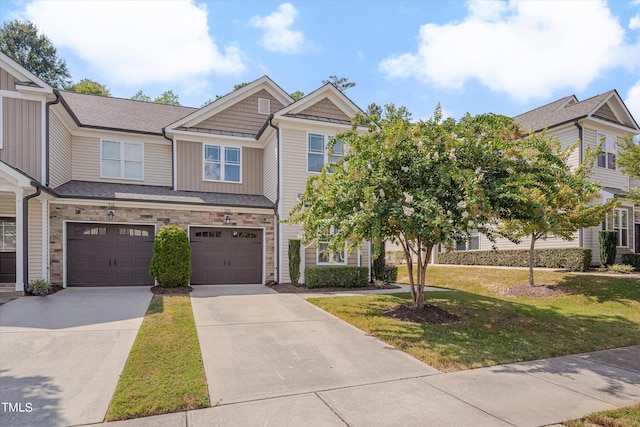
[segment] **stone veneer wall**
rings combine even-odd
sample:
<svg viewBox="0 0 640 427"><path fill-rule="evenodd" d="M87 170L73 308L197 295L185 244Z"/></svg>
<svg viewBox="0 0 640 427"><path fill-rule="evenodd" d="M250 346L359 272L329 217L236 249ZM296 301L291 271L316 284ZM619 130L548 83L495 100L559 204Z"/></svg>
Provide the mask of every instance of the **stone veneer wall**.
<svg viewBox="0 0 640 427"><path fill-rule="evenodd" d="M171 223L179 225L186 230L188 225L196 225L228 227L238 226L264 228L266 253L265 261L266 265L266 283L274 280L274 235L275 219L273 214L242 213L231 209L226 212L219 212L191 210L162 209L156 209L123 207L109 208L104 206L86 205L63 205L52 203L50 207L50 280L53 285L63 285L63 221L92 221L104 223L136 223L157 224L158 229L163 225ZM108 220L107 214L108 210L112 210L116 213L112 220ZM231 223L227 225L224 221L225 215L231 215Z"/></svg>

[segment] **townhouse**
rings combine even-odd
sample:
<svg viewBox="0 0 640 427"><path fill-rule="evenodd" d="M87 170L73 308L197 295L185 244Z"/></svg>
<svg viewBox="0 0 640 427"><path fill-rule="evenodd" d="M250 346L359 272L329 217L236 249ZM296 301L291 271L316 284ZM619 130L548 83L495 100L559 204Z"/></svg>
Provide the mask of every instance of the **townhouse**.
<svg viewBox="0 0 640 427"><path fill-rule="evenodd" d="M192 248L192 284L268 283L274 281L289 282L287 242L299 236L299 227L282 223L304 189L307 177L318 172L331 158L326 146L333 135L351 128L350 118L362 110L329 83L297 101L266 76L259 79L199 109L56 91L0 52L0 283L21 291L30 280L43 278L61 286L110 286L153 285L153 279L148 273L155 233L163 224L176 223L188 232ZM344 251L330 253L321 247L302 248L302 266L329 265L370 266L368 245L348 254ZM342 156L339 146L330 155Z"/></svg>

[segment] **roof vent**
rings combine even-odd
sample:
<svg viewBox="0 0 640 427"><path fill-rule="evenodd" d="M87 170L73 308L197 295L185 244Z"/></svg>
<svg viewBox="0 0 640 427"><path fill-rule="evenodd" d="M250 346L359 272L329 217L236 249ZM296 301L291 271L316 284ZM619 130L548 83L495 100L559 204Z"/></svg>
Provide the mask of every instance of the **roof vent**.
<svg viewBox="0 0 640 427"><path fill-rule="evenodd" d="M258 113L260 114L269 115L270 113L270 100L268 99L258 98Z"/></svg>

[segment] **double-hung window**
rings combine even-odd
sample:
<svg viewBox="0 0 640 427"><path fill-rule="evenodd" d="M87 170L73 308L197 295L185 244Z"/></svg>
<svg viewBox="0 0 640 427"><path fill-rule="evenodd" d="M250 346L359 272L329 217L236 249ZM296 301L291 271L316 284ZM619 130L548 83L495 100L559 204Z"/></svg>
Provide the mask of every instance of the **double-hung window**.
<svg viewBox="0 0 640 427"><path fill-rule="evenodd" d="M597 166L599 167L616 170L615 164L617 148L616 139L615 135L609 135L599 132L596 133L597 139L597 143L603 142L600 153L597 159Z"/></svg>
<svg viewBox="0 0 640 427"><path fill-rule="evenodd" d="M105 178L118 178L142 180L144 175L143 172L144 168L143 161L143 144L139 143L123 142L106 140L102 140L101 145L101 176Z"/></svg>
<svg viewBox="0 0 640 427"><path fill-rule="evenodd" d="M614 209L613 216L613 230L617 232L617 236L618 240L617 245L619 247L629 247L628 232L628 215L629 213L627 209Z"/></svg>
<svg viewBox="0 0 640 427"><path fill-rule="evenodd" d="M307 156L307 168L308 172L320 172L326 163L337 163L344 155L344 148L341 141L331 141L331 136L313 133L308 133Z"/></svg>
<svg viewBox="0 0 640 427"><path fill-rule="evenodd" d="M204 180L209 181L219 181L237 183L241 183L241 148L237 147L229 147L214 145L204 145Z"/></svg>
<svg viewBox="0 0 640 427"><path fill-rule="evenodd" d="M455 247L455 251L460 251L479 250L479 243L480 237L478 231L470 231L468 239L464 240L457 241Z"/></svg>
<svg viewBox="0 0 640 427"><path fill-rule="evenodd" d="M330 251L328 248L328 242L322 242L318 244L317 251L317 265L330 264L334 265L339 264L346 265L346 260L345 251L344 249L337 251Z"/></svg>

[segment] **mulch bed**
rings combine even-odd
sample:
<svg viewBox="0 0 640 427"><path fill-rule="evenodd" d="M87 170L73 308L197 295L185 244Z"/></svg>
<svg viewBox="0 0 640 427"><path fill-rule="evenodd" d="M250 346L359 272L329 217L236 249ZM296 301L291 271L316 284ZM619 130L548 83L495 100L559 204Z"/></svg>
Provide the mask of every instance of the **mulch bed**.
<svg viewBox="0 0 640 427"><path fill-rule="evenodd" d="M60 285L52 285L51 291L46 295L50 295L63 290L64 288ZM30 293L26 294L24 295L26 296L37 296Z"/></svg>
<svg viewBox="0 0 640 427"><path fill-rule="evenodd" d="M290 283L278 283L280 284L268 286L272 289L280 293L316 293L339 292L349 292L365 290L397 289L401 286L392 285L388 284L381 287L370 286L353 288L337 287L330 287L314 288L310 289L305 286L296 286Z"/></svg>
<svg viewBox="0 0 640 427"><path fill-rule="evenodd" d="M556 285L547 285L543 284L532 287L528 284L522 284L499 291L501 295L516 297L521 296L527 296L541 298L553 297L565 294L565 291L560 287Z"/></svg>
<svg viewBox="0 0 640 427"><path fill-rule="evenodd" d="M454 314L433 305L425 305L422 310L417 309L410 305L400 305L383 313L386 316L398 320L416 323L439 324L460 322L461 318Z"/></svg>
<svg viewBox="0 0 640 427"><path fill-rule="evenodd" d="M190 286L186 286L170 287L166 288L158 286L154 286L150 288L152 293L155 295L187 295L194 289Z"/></svg>

